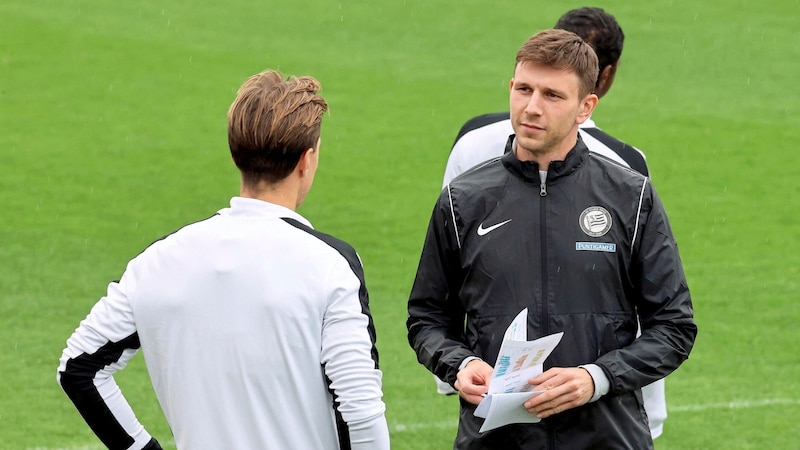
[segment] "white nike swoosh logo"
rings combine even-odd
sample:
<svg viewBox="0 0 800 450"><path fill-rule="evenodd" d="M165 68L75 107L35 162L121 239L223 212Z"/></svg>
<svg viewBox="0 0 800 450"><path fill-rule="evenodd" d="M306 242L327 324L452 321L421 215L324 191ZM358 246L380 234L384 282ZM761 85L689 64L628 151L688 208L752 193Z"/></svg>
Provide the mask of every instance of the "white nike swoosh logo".
<svg viewBox="0 0 800 450"><path fill-rule="evenodd" d="M489 228L484 228L482 222L479 226L477 230L477 234L480 236L483 236L492 231L510 222L513 219L509 219L505 221L504 221L488 227Z"/></svg>

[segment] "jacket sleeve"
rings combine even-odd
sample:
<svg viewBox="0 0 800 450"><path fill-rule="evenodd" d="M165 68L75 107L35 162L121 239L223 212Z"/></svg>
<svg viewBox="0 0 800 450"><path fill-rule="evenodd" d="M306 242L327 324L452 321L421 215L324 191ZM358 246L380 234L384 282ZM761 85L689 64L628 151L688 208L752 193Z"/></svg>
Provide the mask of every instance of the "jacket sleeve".
<svg viewBox="0 0 800 450"><path fill-rule="evenodd" d="M609 377L612 393L632 390L651 383L668 375L687 359L695 341L697 329L693 316L692 300L677 247L664 207L652 186L648 182L644 189L638 231L640 235L634 238L630 277L633 288L631 294L636 304L642 334L629 345L621 349L610 352L598 359L597 364L604 368Z"/></svg>
<svg viewBox="0 0 800 450"><path fill-rule="evenodd" d="M125 367L140 347L138 335L133 321L133 315L125 293L125 275L121 282L110 282L106 295L94 307L67 341L67 345L62 354L57 372L57 380L84 419L105 446L111 449L159 449L158 444L147 432L137 419L113 378L115 372Z"/></svg>
<svg viewBox="0 0 800 450"><path fill-rule="evenodd" d="M443 190L435 207L429 224L417 272L408 303L408 316L407 323L409 343L416 353L419 362L444 381L454 384L459 367L464 358L475 355L465 344L464 328L465 312L458 299L458 292L463 280L460 269L460 242L456 209L452 204L450 186Z"/></svg>

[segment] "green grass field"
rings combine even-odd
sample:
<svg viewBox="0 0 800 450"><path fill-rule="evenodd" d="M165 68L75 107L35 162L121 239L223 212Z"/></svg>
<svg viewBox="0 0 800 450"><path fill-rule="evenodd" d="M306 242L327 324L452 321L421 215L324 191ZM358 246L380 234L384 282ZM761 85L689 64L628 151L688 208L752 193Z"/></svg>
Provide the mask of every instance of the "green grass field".
<svg viewBox="0 0 800 450"><path fill-rule="evenodd" d="M4 0L0 10L0 449L93 449L101 447L55 382L55 371L64 342L112 280L119 277L129 259L158 237L222 208L238 190L238 174L230 162L225 131L227 110L240 83L265 67L319 78L332 110L323 123L321 165L313 191L300 210L319 229L351 242L363 258L377 330L393 449L451 449L457 416L457 399L436 395L430 374L418 364L406 341L405 306L428 220L452 140L463 121L476 114L506 109L508 84L517 47L536 30L551 27L563 12L584 3L450 0L258 2L173 0L129 2ZM795 0L597 2L617 17L626 32L626 46L616 84L593 117L601 127L646 151L656 186L669 211L692 290L699 333L691 358L666 381L670 419L656 449L791 449L800 447L800 288L800 190L796 175L800 168L800 96L796 90L800 67L799 1ZM173 449L170 434L150 387L140 355L116 378L148 430Z"/></svg>

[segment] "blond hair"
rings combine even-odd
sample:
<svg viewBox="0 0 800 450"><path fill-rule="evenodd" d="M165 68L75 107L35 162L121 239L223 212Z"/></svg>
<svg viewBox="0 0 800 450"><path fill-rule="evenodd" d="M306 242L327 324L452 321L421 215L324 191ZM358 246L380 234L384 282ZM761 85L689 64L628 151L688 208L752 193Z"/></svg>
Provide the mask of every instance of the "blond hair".
<svg viewBox="0 0 800 450"><path fill-rule="evenodd" d="M279 71L266 70L249 78L239 89L236 97L228 111L228 139L232 158L242 174L243 182L250 184L265 181L269 183L280 181L293 171L304 151L315 147L320 136L322 116L328 109L327 102L317 93L321 87L317 80L308 76L285 78Z"/></svg>

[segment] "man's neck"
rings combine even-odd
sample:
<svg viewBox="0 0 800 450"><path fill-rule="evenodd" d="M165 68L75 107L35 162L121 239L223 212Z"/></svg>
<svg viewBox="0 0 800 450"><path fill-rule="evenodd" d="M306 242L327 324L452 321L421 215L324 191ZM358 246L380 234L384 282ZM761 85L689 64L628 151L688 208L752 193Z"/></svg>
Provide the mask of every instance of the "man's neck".
<svg viewBox="0 0 800 450"><path fill-rule="evenodd" d="M514 150L517 158L521 161L529 161L536 162L540 170L547 171L551 162L556 161L563 161L567 155L577 143L577 128L574 134L571 138L565 139L557 149L551 149L548 151L531 151L520 147L519 143L515 142L516 145Z"/></svg>
<svg viewBox="0 0 800 450"><path fill-rule="evenodd" d="M269 184L262 181L255 185L245 185L243 182L240 186L240 196L246 198L251 198L264 201L282 206L295 211L298 203L298 191L296 187L293 188L292 183L287 178L275 184Z"/></svg>

